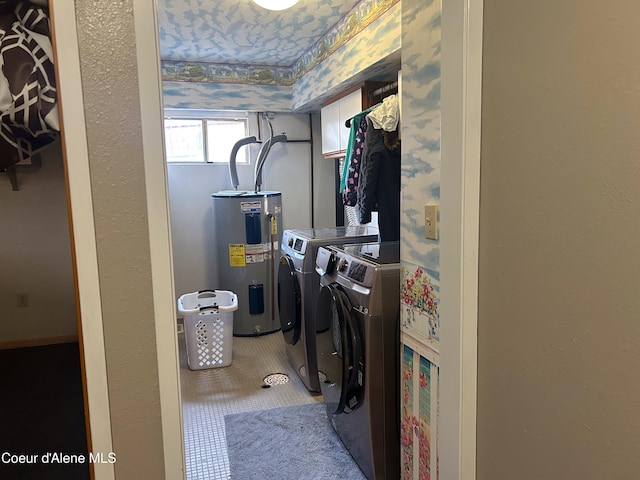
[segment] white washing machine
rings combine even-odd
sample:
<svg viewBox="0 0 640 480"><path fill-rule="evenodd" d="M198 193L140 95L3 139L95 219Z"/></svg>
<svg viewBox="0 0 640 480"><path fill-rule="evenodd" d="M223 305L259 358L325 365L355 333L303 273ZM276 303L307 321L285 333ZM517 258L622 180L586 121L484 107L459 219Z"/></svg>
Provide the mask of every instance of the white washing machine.
<svg viewBox="0 0 640 480"><path fill-rule="evenodd" d="M345 446L368 479L400 479L400 424L399 401L400 369L400 273L399 242L320 247L318 250L316 266L321 276L316 315L318 370L323 379L321 390L329 419Z"/></svg>
<svg viewBox="0 0 640 480"><path fill-rule="evenodd" d="M284 230L281 245L281 257L278 272L278 286L277 295L281 328L286 344L287 357L308 389L313 392L321 392L318 377L315 344L315 308L321 279L315 268L315 261L318 248L325 245L376 241L379 229L367 226L347 226L343 227Z"/></svg>

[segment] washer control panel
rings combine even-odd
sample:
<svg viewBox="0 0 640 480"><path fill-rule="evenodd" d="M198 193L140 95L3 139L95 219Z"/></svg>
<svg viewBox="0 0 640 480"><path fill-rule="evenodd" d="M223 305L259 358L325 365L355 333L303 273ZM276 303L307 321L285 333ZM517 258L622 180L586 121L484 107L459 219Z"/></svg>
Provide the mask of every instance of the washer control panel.
<svg viewBox="0 0 640 480"><path fill-rule="evenodd" d="M329 275L344 279L348 282L353 283L369 288L373 285L373 281L376 273L376 267L370 264L335 247L319 247L316 258L316 271L321 275Z"/></svg>
<svg viewBox="0 0 640 480"><path fill-rule="evenodd" d="M352 261L348 268L347 273L347 277L352 280L359 283L363 283L365 280L367 272L367 265L354 261Z"/></svg>
<svg viewBox="0 0 640 480"><path fill-rule="evenodd" d="M336 251L335 254L337 258L336 262L338 275L349 280L350 281L366 287L371 287L373 283L373 278L375 274L375 267L359 260L359 259L341 251Z"/></svg>

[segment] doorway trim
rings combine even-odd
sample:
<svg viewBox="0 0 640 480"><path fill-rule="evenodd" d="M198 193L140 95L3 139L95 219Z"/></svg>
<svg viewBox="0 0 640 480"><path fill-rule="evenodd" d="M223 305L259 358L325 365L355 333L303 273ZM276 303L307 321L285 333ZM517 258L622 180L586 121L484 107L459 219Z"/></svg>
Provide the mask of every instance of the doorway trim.
<svg viewBox="0 0 640 480"><path fill-rule="evenodd" d="M442 0L442 66L441 207L441 327L440 418L439 431L440 478L472 480L476 478L477 326L480 156L481 123L483 0Z"/></svg>
<svg viewBox="0 0 640 480"><path fill-rule="evenodd" d="M86 131L84 98L76 93L82 91L82 86L75 9L62 7L51 2L50 9L55 41L55 55L58 84L58 100L62 121L63 150L73 234L73 245L76 261L77 302L79 302L81 333L79 340L84 360L84 369L86 389L86 402L89 412L91 452L113 452L102 312L93 206L88 157ZM114 464L96 463L92 465L94 478L101 480L115 480ZM65 141L65 131L80 133L73 135L73 141Z"/></svg>
<svg viewBox="0 0 640 480"><path fill-rule="evenodd" d="M184 437L181 401L180 370L177 331L177 309L174 282L170 229L167 168L165 158L163 116L163 104L159 46L157 27L156 1L134 2L133 5L134 15L143 146L151 263L159 389L163 443L165 479L185 479L185 464Z"/></svg>
<svg viewBox="0 0 640 480"><path fill-rule="evenodd" d="M483 0L442 0L442 99L441 242L441 315L442 319L439 450L441 478L475 480L477 349L477 293L481 99L482 23ZM167 205L166 170L162 149L161 99L155 1L134 2L144 151L158 357L165 471L166 478L184 478L184 454L177 356L174 295ZM92 446L94 451L111 452L111 429L95 236L85 135L78 135L66 148L79 286L87 380L87 392L90 411ZM61 72L60 82L69 93L82 91L77 38L75 8L57 8L51 1L58 45L57 59ZM82 96L66 97L61 89L60 103L64 110L64 119L69 131L86 132ZM99 464L95 472L97 480L114 479L113 465Z"/></svg>
<svg viewBox="0 0 640 480"><path fill-rule="evenodd" d="M185 467L179 379L178 351L168 208L168 200L162 124L160 67L156 26L157 18L154 1L134 2L134 9L141 116L150 245L154 310L165 479L185 479ZM74 93L82 92L76 9L51 2L50 11L56 34L56 59L59 72L59 105L64 114L64 124L69 132L82 132L65 144L64 153L66 161L75 252L77 263L78 300L80 304L82 333L81 345L85 356L86 391L90 425L92 452L113 453L111 422L102 313L91 185L88 158L84 98ZM94 463L94 480L115 480L115 465L108 463Z"/></svg>

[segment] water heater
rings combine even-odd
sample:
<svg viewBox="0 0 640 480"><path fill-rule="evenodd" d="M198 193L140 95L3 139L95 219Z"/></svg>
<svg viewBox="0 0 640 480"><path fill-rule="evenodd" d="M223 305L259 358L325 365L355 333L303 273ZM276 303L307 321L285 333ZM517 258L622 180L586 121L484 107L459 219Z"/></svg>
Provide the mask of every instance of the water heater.
<svg viewBox="0 0 640 480"><path fill-rule="evenodd" d="M233 190L220 192L212 194L212 199L215 231L215 246L217 255L219 278L219 288L237 293L238 301L238 309L234 312L233 331L234 336L252 336L270 333L280 329L276 296L277 276L277 268L280 257L280 246L278 241L282 231L282 210L281 193L272 191L242 192Z"/></svg>

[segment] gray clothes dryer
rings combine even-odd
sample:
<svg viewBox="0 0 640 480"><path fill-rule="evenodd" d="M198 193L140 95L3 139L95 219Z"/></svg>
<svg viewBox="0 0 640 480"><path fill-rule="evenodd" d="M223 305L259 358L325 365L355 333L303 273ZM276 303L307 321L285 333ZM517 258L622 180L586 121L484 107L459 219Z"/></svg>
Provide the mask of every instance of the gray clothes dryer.
<svg viewBox="0 0 640 480"><path fill-rule="evenodd" d="M400 275L399 242L320 247L318 251L317 268L322 275L316 315L318 370L326 378L320 385L331 424L354 459L369 480L400 478L400 414L399 410L400 358Z"/></svg>
<svg viewBox="0 0 640 480"><path fill-rule="evenodd" d="M313 392L321 392L318 376L315 343L315 310L320 284L320 277L315 268L315 261L318 248L326 245L377 241L379 230L368 226L347 226L341 227L285 230L282 235L280 265L278 271L278 283L277 292L280 323L285 342L287 357L307 388Z"/></svg>

